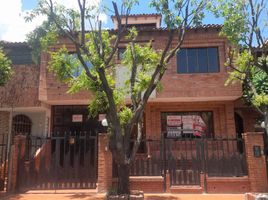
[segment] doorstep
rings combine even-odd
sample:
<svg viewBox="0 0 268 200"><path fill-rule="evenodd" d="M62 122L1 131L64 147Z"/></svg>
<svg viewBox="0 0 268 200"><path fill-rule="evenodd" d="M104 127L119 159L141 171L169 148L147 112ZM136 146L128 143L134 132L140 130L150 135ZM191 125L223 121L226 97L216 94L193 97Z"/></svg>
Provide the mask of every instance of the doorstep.
<svg viewBox="0 0 268 200"><path fill-rule="evenodd" d="M97 189L57 189L55 190L30 190L24 193L27 194L97 194Z"/></svg>
<svg viewBox="0 0 268 200"><path fill-rule="evenodd" d="M204 192L202 187L200 186L192 185L188 185L190 186L171 186L170 189L170 193L174 193L189 194L202 194Z"/></svg>

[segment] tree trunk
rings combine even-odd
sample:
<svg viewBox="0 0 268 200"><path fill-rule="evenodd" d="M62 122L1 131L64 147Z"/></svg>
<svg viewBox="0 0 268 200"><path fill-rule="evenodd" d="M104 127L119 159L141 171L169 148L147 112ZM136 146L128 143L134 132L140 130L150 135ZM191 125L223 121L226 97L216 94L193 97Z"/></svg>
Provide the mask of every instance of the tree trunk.
<svg viewBox="0 0 268 200"><path fill-rule="evenodd" d="M266 108L264 119L265 130L265 134L267 134L268 136L268 108Z"/></svg>
<svg viewBox="0 0 268 200"><path fill-rule="evenodd" d="M117 164L118 172L118 194L130 194L130 189L129 178L129 174L130 168L129 164Z"/></svg>

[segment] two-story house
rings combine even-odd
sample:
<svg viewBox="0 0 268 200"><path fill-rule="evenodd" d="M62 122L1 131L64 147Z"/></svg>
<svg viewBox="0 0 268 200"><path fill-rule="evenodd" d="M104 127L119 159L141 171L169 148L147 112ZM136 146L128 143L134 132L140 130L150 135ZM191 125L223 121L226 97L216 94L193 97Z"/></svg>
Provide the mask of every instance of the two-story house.
<svg viewBox="0 0 268 200"><path fill-rule="evenodd" d="M258 114L252 109L244 105L241 99L242 89L240 84L225 86L229 69L225 66L229 44L225 37L218 36L222 25L205 25L188 29L182 47L172 59L162 80L162 90L153 92L149 100L144 114L143 137L145 141L139 156L143 159L138 160L131 173L136 176L157 176L161 178L143 185L145 179L134 180L133 187L147 191L168 191L173 186L197 186L196 191L203 191L205 186L208 192L245 192L250 190L250 184L244 164L244 149L240 142L243 133L254 131ZM86 169L93 171L88 177L94 176L94 183L89 185L78 184L83 188L95 188L100 179L100 168L99 164L102 154L97 150L97 132L101 129L100 121L103 115L98 118L89 118L87 107L92 95L87 92L81 92L74 94L67 94L68 86L58 81L55 75L48 70L49 54L44 51L41 56L40 65L34 65L30 58L30 50L25 43L6 43L7 54L12 60L15 73L13 78L5 88L1 88L1 98L5 96L5 101L1 100L0 115L0 134L7 134L12 129L12 137L18 134L28 135L41 138L50 137L57 133L64 139L51 141L51 160L55 159L59 161L57 168L63 171L53 171L54 175L74 173L73 177L62 179L60 188L72 188L72 185L64 185L64 181L81 177L78 166L83 165L81 173L87 174ZM168 37L166 29L161 27L161 15L155 14L130 15L128 21L129 26L136 26L139 32L138 41L142 43L152 42L153 48L162 50ZM92 146L89 153L89 167L85 169L85 162L86 148L77 136L85 132L91 132L90 137L96 137L94 141L88 142L86 146ZM51 50L57 50L64 44L73 53L76 48L66 39L62 38ZM163 178L163 165L155 162L162 160L164 155L173 159L163 158L173 164L167 164L165 170L169 170ZM117 60L119 64L126 45L126 41L122 41L119 46ZM117 78L118 86L123 83L123 69L118 68ZM163 134L173 139L165 140L167 148L163 151ZM237 179L212 179L216 177L240 177ZM114 29L118 28L117 23L113 17ZM66 163L71 166L66 172L64 167ZM207 139L205 143L199 142L203 139ZM158 141L157 146L151 141ZM206 157L207 163L201 160ZM57 150L61 153L53 155ZM176 45L176 39L171 45ZM67 139L68 134L73 136ZM223 186L228 183L230 187ZM190 189L185 192L195 191ZM165 187L161 187L165 181ZM12 127L10 125L12 117ZM147 139L152 139L148 143ZM149 159L154 159L153 163Z"/></svg>

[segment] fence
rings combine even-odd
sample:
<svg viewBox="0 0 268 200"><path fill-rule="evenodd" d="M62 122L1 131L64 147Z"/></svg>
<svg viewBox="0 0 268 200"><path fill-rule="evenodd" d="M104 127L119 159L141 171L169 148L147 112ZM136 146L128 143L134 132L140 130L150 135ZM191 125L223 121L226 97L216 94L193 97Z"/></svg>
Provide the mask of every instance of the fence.
<svg viewBox="0 0 268 200"><path fill-rule="evenodd" d="M82 133L73 133L60 135L55 134L48 138L43 139L35 137L28 137L26 140L25 155L19 155L18 184L19 190L36 189L73 189L96 188L97 172L97 135L91 132L84 132Z"/></svg>
<svg viewBox="0 0 268 200"><path fill-rule="evenodd" d="M241 177L247 175L247 168L244 150L243 139L223 138L187 138L169 139L164 137L161 139L148 139L142 141L143 146L140 148L144 151L139 151L130 169L130 176L164 176L167 171L169 172L170 176L171 185L200 185L200 174L203 173L210 177ZM117 177L116 166L114 162L113 169L113 176Z"/></svg>
<svg viewBox="0 0 268 200"><path fill-rule="evenodd" d="M7 180L7 163L8 165L7 158L7 135L3 134L1 134L0 137L0 191L2 191L6 190Z"/></svg>

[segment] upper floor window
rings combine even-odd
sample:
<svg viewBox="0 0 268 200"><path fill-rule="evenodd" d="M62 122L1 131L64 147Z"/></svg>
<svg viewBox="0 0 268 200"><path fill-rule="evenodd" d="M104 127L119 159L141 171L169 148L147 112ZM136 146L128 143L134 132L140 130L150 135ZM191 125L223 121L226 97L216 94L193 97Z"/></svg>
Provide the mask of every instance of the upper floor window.
<svg viewBox="0 0 268 200"><path fill-rule="evenodd" d="M206 48L181 48L179 52L177 54L177 72L180 73L213 73L218 72L220 71L219 62L218 48L216 47L210 47Z"/></svg>
<svg viewBox="0 0 268 200"><path fill-rule="evenodd" d="M80 65L73 66L75 67L73 72L73 76L76 77L77 77L81 74L84 69L85 68L81 65L83 64L78 64ZM73 61L76 60L78 60L77 56L78 57L76 53L71 52L71 53L68 54L72 56L71 59L73 59ZM88 69L92 69L93 66L91 62L89 61L85 61L86 65L87 65Z"/></svg>
<svg viewBox="0 0 268 200"><path fill-rule="evenodd" d="M123 54L125 53L126 49L125 47L121 47L119 48L118 49L118 60L122 60L123 58Z"/></svg>

